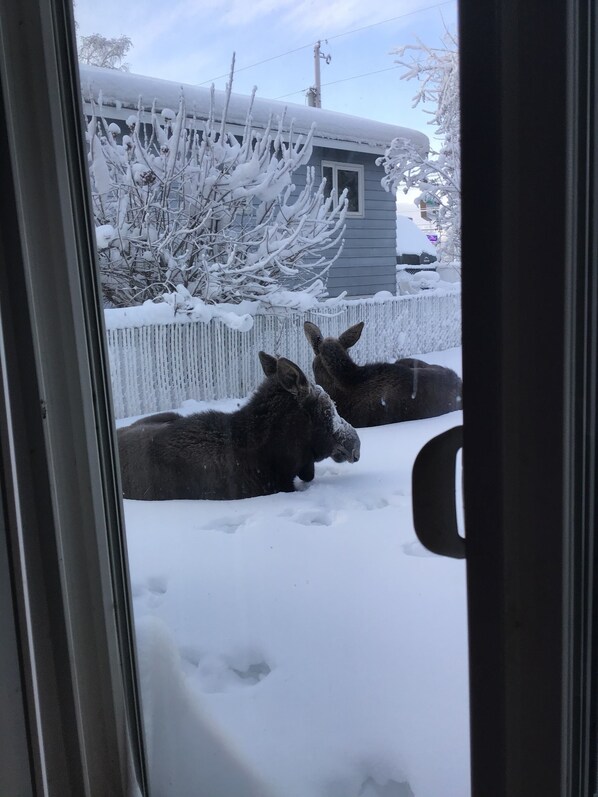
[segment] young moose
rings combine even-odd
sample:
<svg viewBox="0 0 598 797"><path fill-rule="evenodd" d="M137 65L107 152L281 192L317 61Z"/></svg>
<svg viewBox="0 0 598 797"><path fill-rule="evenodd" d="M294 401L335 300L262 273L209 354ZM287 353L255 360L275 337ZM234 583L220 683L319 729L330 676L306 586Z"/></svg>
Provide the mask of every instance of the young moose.
<svg viewBox="0 0 598 797"><path fill-rule="evenodd" d="M259 356L266 378L246 405L234 413L209 411L185 417L172 412L149 416L117 431L124 498L149 500L182 499L236 499L294 490L294 476L309 482L314 478L314 463L331 456L336 462L359 460L360 441L354 429L338 415L332 401L320 387L309 382L299 367L285 358L276 358L260 351Z"/></svg>
<svg viewBox="0 0 598 797"><path fill-rule="evenodd" d="M375 426L401 421L423 419L462 409L462 381L455 372L447 368L412 358L399 360L394 363L376 363L360 366L353 362L347 350L359 340L364 326L363 322L353 325L337 338L324 338L319 328L311 322L305 322L304 329L307 338L315 354L313 369L316 382L324 388L336 404L339 414L355 427Z"/></svg>

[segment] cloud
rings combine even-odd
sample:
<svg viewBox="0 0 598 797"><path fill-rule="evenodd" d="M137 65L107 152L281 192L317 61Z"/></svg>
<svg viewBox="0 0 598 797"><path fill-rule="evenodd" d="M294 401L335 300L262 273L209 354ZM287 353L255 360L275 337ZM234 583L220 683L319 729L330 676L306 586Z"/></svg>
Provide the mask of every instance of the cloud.
<svg viewBox="0 0 598 797"><path fill-rule="evenodd" d="M132 63L132 72L175 82L198 84L204 81L206 74L210 74L213 67L213 57L204 53L200 48L190 51L176 52L146 53L128 60Z"/></svg>
<svg viewBox="0 0 598 797"><path fill-rule="evenodd" d="M404 0L399 7L395 0L378 0L374 5L358 0L330 0L326 3L322 3L317 0L299 0L291 8L286 17L286 23L306 33L310 33L323 38L340 34L390 19L395 19L395 26L400 26L400 18L405 18L405 25L410 24L416 14L434 4L432 0Z"/></svg>
<svg viewBox="0 0 598 797"><path fill-rule="evenodd" d="M212 11L219 7L219 0L177 0L166 5L150 0L123 3L122 0L102 0L102 4L94 0L77 0L75 7L75 14L79 27L79 35L86 35L97 32L109 37L125 34L133 40L134 52L146 52L156 46L160 47L163 40L168 41L175 34L185 39L189 33L195 31L197 47L201 47L202 21Z"/></svg>
<svg viewBox="0 0 598 797"><path fill-rule="evenodd" d="M230 0L219 5L220 10L219 23L233 27L239 27L269 17L271 40L272 46L283 43L275 40L275 29L285 30L291 24L290 34L306 34L321 36L330 35L398 16L396 0L377 0L375 7L361 0L328 0L325 4L319 0ZM400 7L400 13L405 15L425 9L434 4L434 0L403 0Z"/></svg>
<svg viewBox="0 0 598 797"><path fill-rule="evenodd" d="M192 36L198 49L209 48L226 33L246 27L244 44L249 48L258 43L261 50L265 47L274 54L288 46L306 43L302 38L323 38L335 36L393 18L393 26L409 25L425 18L425 9L435 5L434 0L403 0L398 7L395 0L378 0L374 5L363 0L327 0L326 4L318 0L175 0L165 5L154 0L135 0L124 3L120 0L77 0L75 10L80 36L98 32L108 36L127 35L133 40L134 52L145 55L155 46L161 47L179 37L181 49L190 49L189 41ZM442 9L450 10L451 4L429 12L437 15ZM246 29L253 23L259 24L260 28Z"/></svg>
<svg viewBox="0 0 598 797"><path fill-rule="evenodd" d="M252 0L232 0L228 5L227 9L222 13L221 20L222 23L234 27L244 25L263 18L272 15L274 24L280 17L281 13L295 4L295 0ZM273 40L272 45L277 44Z"/></svg>

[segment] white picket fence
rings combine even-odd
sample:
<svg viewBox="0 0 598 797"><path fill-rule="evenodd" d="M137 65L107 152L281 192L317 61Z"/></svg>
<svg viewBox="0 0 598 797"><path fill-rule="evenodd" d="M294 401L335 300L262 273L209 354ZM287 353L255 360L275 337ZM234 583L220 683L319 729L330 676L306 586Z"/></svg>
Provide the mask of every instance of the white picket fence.
<svg viewBox="0 0 598 797"><path fill-rule="evenodd" d="M187 399L208 400L245 396L255 389L263 377L257 353L261 350L293 360L310 376L313 356L303 332L303 321L310 320L317 324L325 335L337 336L348 327L360 321L366 322L362 338L351 352L356 362L389 361L397 358L455 347L461 343L460 293L454 292L430 292L391 298L348 300L315 311L257 315L252 329L242 332L230 328L218 320L168 323L124 328L108 328L107 332L115 416L121 418L178 408Z"/></svg>

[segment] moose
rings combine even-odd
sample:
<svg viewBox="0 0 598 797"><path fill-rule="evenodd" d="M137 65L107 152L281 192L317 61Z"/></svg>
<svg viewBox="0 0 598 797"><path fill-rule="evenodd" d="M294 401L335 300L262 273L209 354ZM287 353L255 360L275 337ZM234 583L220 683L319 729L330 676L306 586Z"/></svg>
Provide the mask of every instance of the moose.
<svg viewBox="0 0 598 797"><path fill-rule="evenodd" d="M324 338L316 323L304 322L305 334L314 352L313 369L315 379L333 399L340 415L355 427L365 427L438 416L462 408L462 382L458 375L450 369L414 358L400 359L393 363L372 363L361 366L355 363L347 351L359 341L365 322L353 325L337 338L330 337Z"/></svg>
<svg viewBox="0 0 598 797"><path fill-rule="evenodd" d="M314 463L330 457L337 462L357 462L360 454L360 440L354 428L339 416L331 399L320 386L310 383L301 369L288 359L259 352L259 358L266 377L247 403L235 412L206 411L186 416L173 412L160 413L139 420L117 431L124 498L148 500L189 499L237 499L295 490L294 477L310 482L314 477Z"/></svg>

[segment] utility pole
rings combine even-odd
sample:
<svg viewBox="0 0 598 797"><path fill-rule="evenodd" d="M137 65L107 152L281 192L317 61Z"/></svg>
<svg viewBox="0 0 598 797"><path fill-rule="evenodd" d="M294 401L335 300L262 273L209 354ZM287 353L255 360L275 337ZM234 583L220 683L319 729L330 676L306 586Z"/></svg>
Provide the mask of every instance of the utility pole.
<svg viewBox="0 0 598 797"><path fill-rule="evenodd" d="M329 64L331 60L331 55L326 55L320 52L321 45L321 41L317 41L314 47L314 63L315 85L309 88L307 92L308 106L321 108L321 88L320 65L320 59L324 59L327 64Z"/></svg>

